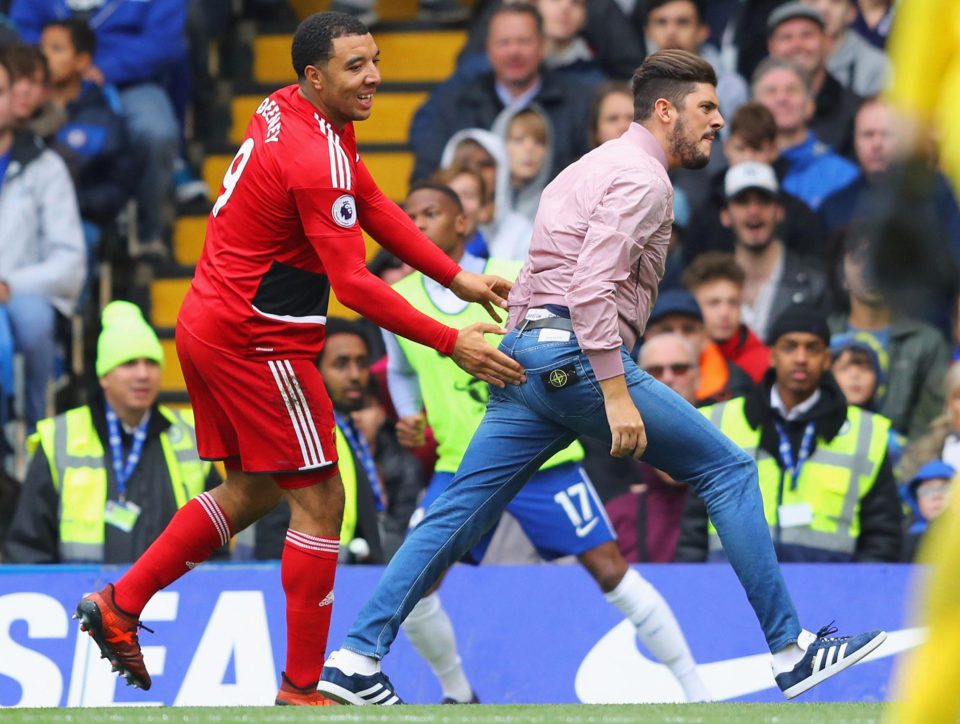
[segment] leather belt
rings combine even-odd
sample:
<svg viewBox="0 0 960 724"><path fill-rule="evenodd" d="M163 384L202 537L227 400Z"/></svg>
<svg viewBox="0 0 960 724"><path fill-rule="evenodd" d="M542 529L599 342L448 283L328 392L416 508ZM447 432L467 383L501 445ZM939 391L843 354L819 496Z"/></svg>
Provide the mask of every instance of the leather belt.
<svg viewBox="0 0 960 724"><path fill-rule="evenodd" d="M571 320L563 317L548 317L543 319L533 320L524 320L520 328L521 332L528 330L548 328L573 332L574 330Z"/></svg>

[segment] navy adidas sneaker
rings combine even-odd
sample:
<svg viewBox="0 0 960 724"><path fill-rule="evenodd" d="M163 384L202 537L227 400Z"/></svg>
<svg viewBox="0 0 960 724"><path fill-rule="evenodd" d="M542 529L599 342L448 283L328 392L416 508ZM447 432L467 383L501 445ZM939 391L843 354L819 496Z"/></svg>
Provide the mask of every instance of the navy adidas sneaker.
<svg viewBox="0 0 960 724"><path fill-rule="evenodd" d="M478 704L481 702L475 692L471 692L471 698L468 702L460 701L452 697L448 696L443 697L440 703L442 705L451 705L474 704Z"/></svg>
<svg viewBox="0 0 960 724"><path fill-rule="evenodd" d="M828 624L818 631L815 639L808 643L804 656L791 670L775 676L776 682L786 698L791 699L805 692L814 686L858 662L882 644L887 635L884 631L875 630L853 636L831 637L838 630Z"/></svg>
<svg viewBox="0 0 960 724"><path fill-rule="evenodd" d="M317 689L322 694L328 698L345 705L396 705L404 703L396 693L388 677L380 671L372 675L348 674L335 666L324 666Z"/></svg>

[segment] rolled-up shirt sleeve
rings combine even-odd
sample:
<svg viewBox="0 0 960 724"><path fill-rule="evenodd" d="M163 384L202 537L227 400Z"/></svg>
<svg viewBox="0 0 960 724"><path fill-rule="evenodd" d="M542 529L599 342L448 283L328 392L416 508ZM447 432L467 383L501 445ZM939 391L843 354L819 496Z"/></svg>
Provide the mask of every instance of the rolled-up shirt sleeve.
<svg viewBox="0 0 960 724"><path fill-rule="evenodd" d="M624 374L620 350L622 343L618 321L617 289L624 284L637 264L647 242L671 217L672 191L664 181L653 175L644 177L632 174L612 178L599 203L589 213L588 226L566 298L575 332L581 348L588 357L598 380Z"/></svg>

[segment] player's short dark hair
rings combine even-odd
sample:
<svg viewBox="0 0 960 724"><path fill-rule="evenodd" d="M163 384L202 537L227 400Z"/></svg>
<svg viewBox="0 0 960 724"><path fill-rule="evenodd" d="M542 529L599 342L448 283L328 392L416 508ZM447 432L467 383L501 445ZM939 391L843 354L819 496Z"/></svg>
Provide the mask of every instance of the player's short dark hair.
<svg viewBox="0 0 960 724"><path fill-rule="evenodd" d="M747 146L755 150L759 150L768 144L776 141L777 131L776 122L771 112L763 104L756 102L743 103L731 119L729 134L739 136Z"/></svg>
<svg viewBox="0 0 960 724"><path fill-rule="evenodd" d="M696 55L679 49L669 49L659 51L649 56L634 73L632 83L634 98L634 120L643 121L651 117L657 99L666 99L678 108L682 107L686 96L693 92L696 83L706 83L717 86L716 72L710 63Z"/></svg>
<svg viewBox="0 0 960 724"><path fill-rule="evenodd" d="M92 56L95 52L96 48L96 35L89 25L84 19L77 17L69 17L71 18L58 19L51 21L44 26L44 30L51 27L62 28L68 32L75 51L77 54L86 53Z"/></svg>
<svg viewBox="0 0 960 724"><path fill-rule="evenodd" d="M730 281L741 289L745 282L745 274L743 270L737 263L733 254L722 252L707 252L696 257L684 272L681 278L682 286L692 292L699 287L704 284L720 280Z"/></svg>
<svg viewBox="0 0 960 724"><path fill-rule="evenodd" d="M648 22L650 14L654 11L672 2L676 2L679 0L648 0L644 12L644 23ZM704 4L703 0L681 0L694 5L699 20L702 24L704 17Z"/></svg>
<svg viewBox="0 0 960 724"><path fill-rule="evenodd" d="M356 18L346 13L332 12L320 12L309 16L300 23L295 32L291 49L292 65L299 79L305 79L305 68L310 65L323 65L333 56L333 41L340 37L359 35L365 35L370 32L366 25Z"/></svg>
<svg viewBox="0 0 960 724"><path fill-rule="evenodd" d="M371 344L364 329L355 321L333 316L328 316L325 327L325 339L329 340L334 336L346 334L353 335L360 338L363 342L369 354L371 350ZM317 360L322 359L323 354L322 350Z"/></svg>
<svg viewBox="0 0 960 724"><path fill-rule="evenodd" d="M464 211L463 206L459 196L454 190L447 185L431 179L425 179L416 182L411 186L406 197L408 198L417 191L424 190L432 190L440 193L446 196L455 206L461 215Z"/></svg>
<svg viewBox="0 0 960 724"><path fill-rule="evenodd" d="M542 37L544 34L544 25L542 15L535 5L528 2L517 2L515 3L507 3L498 5L490 15L488 23L488 29L492 25L494 18L503 15L523 15L531 17L534 21L538 35Z"/></svg>
<svg viewBox="0 0 960 724"><path fill-rule="evenodd" d="M7 62L7 67L11 75L11 82L33 75L38 70L42 70L45 82L49 81L49 70L46 59L38 47L22 43L15 43L6 47L4 51Z"/></svg>
<svg viewBox="0 0 960 724"><path fill-rule="evenodd" d="M609 96L617 94L622 94L632 98L633 94L629 85L622 81L606 81L598 86L589 110L588 121L588 138L590 147L593 148L597 146L597 135L600 116L600 110L604 102Z"/></svg>

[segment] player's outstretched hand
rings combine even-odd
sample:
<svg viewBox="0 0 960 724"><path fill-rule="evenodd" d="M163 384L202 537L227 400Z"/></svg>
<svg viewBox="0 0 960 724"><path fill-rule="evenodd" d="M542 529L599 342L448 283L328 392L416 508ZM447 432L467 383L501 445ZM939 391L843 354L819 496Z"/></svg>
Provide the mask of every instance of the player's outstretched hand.
<svg viewBox="0 0 960 724"><path fill-rule="evenodd" d="M512 283L505 279L496 275L476 274L461 270L453 279L449 287L456 295L465 301L480 303L495 322L502 322L501 316L495 311L494 307L507 308L506 298L512 288Z"/></svg>
<svg viewBox="0 0 960 724"><path fill-rule="evenodd" d="M477 323L459 330L455 347L451 357L459 366L477 378L501 388L508 384L520 384L526 381L523 366L488 343L483 334L497 334L502 335L507 332L496 325L488 323Z"/></svg>

